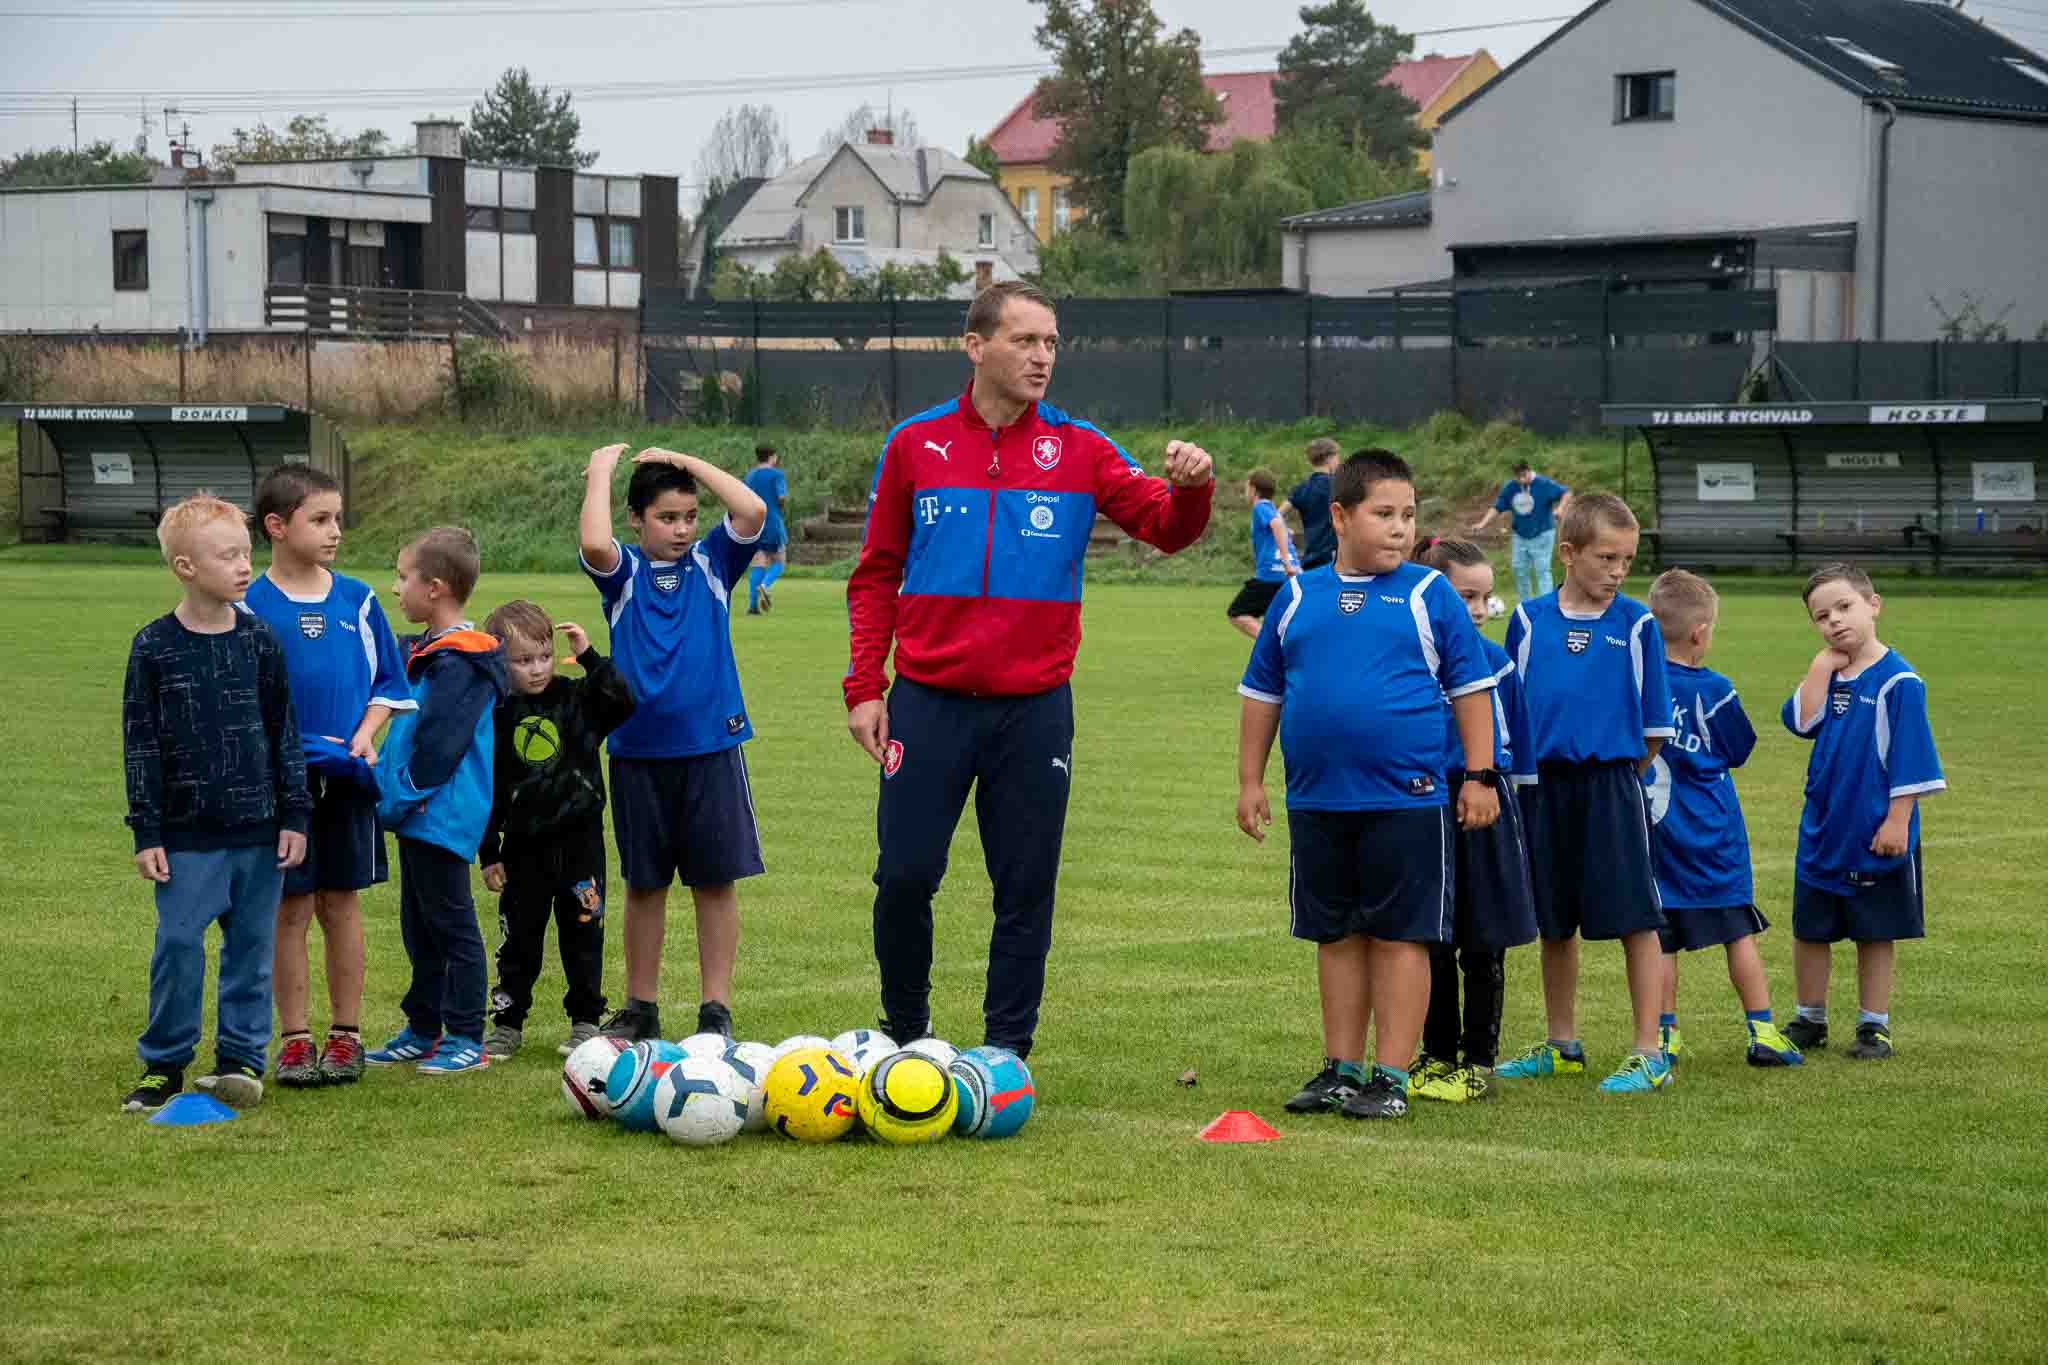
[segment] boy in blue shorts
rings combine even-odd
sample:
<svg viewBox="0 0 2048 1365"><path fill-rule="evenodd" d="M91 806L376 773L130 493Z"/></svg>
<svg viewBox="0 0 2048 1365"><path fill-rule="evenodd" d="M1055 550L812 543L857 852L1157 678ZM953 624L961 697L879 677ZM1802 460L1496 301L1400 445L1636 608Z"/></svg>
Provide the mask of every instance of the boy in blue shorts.
<svg viewBox="0 0 2048 1365"><path fill-rule="evenodd" d="M476 538L463 527L437 527L416 537L398 555L396 591L404 617L427 630L408 644L405 666L418 706L393 718L376 770L380 821L397 837L400 863L400 928L413 975L401 1005L408 1023L399 1033L365 1056L371 1067L413 1063L421 1076L445 1076L487 1068L483 1037L486 978L485 954L469 877L493 804L494 713L509 689L502 648L492 636L470 628L463 613L481 571Z"/></svg>
<svg viewBox="0 0 2048 1365"><path fill-rule="evenodd" d="M1255 641L1260 631L1260 623L1274 597L1288 578L1300 572L1287 524L1272 499L1278 486L1273 475L1262 467L1250 472L1242 489L1251 508L1250 533L1253 572L1226 608L1226 616L1233 627Z"/></svg>
<svg viewBox="0 0 2048 1365"><path fill-rule="evenodd" d="M332 571L342 534L343 501L334 478L302 462L272 469L255 489L255 520L271 548L271 565L250 586L244 606L267 623L283 645L296 716L306 754L313 805L306 860L286 874L277 921L273 984L280 1034L275 1080L290 1088L359 1080L365 1064L359 1026L366 957L359 892L387 880L386 848L377 820L374 778L375 735L392 714L414 708L393 633L370 586ZM322 929L330 1027L317 1055L309 1024L308 928L316 917Z"/></svg>
<svg viewBox="0 0 2048 1365"><path fill-rule="evenodd" d="M1333 481L1333 518L1339 547L1333 564L1289 580L1263 620L1241 683L1237 820L1242 831L1261 842L1271 818L1263 777L1276 733L1284 755L1290 844L1291 932L1316 944L1325 1058L1323 1069L1285 1104L1290 1113L1338 1112L1355 1119L1395 1119L1407 1113L1408 1065L1419 1041L1430 990L1430 947L1450 940L1453 925L1452 818L1444 776L1445 711L1455 714L1467 777L1456 793L1456 826L1469 831L1492 825L1498 814L1497 790L1488 781L1493 759L1492 675L1465 607L1441 573L1406 560L1414 532L1415 495L1410 467L1392 452L1365 449L1340 464ZM1366 1033L1375 1020L1375 1066L1364 1072Z"/></svg>
<svg viewBox="0 0 2048 1365"><path fill-rule="evenodd" d="M1731 681L1702 665L1712 643L1718 615L1718 595L1705 580L1680 568L1664 572L1652 583L1646 598L1661 635L1673 697L1673 733L1643 775L1649 798L1654 865L1667 923L1659 932L1664 956L1665 981L1659 1027L1663 1051L1676 1062L1683 1046L1677 1022L1678 953L1725 946L1728 972L1745 1012L1747 1062L1758 1067L1799 1066L1804 1056L1775 1026L1757 936L1770 926L1754 904L1749 839L1732 776L1754 749L1757 737Z"/></svg>
<svg viewBox="0 0 2048 1365"><path fill-rule="evenodd" d="M1647 803L1639 776L1673 732L1671 695L1656 621L1644 605L1618 593L1638 548L1638 524L1625 502L1610 493L1573 499L1560 531L1566 581L1554 592L1517 605L1505 643L1522 683L1530 724L1528 743L1539 781L1521 791L1541 948L1548 1038L1496 1069L1499 1077L1522 1078L1584 1073L1585 1055L1575 1026L1580 939L1622 941L1634 1025L1633 1052L1598 1088L1620 1095L1661 1089L1673 1079L1657 1027L1664 972L1658 932L1664 921L1650 854Z"/></svg>
<svg viewBox="0 0 2048 1365"><path fill-rule="evenodd" d="M786 537L784 519L788 494L786 475L779 467L779 455L773 447L760 444L755 451L757 464L744 481L766 505L767 515L757 542L748 575L749 589L748 615L761 614L772 608L771 589L786 567Z"/></svg>
<svg viewBox="0 0 2048 1365"><path fill-rule="evenodd" d="M1803 599L1825 645L1781 713L1788 730L1813 743L1798 839L1793 924L1798 1016L1784 1031L1799 1047L1812 1050L1827 1043L1826 1001L1833 943L1846 939L1856 942L1860 1013L1851 1059L1880 1061L1893 1055L1888 1014L1897 940L1924 937L1924 905L1917 804L1919 799L1947 789L1928 723L1925 684L1902 657L1878 640L1874 626L1883 604L1867 574L1850 564L1832 563L1820 566L1808 580Z"/></svg>
<svg viewBox="0 0 2048 1365"><path fill-rule="evenodd" d="M736 881L764 870L741 744L752 736L730 641L729 597L751 560L768 513L765 502L739 479L694 456L650 448L636 455L626 503L639 544L623 548L612 534L612 476L625 446L613 445L592 452L579 522L580 562L598 590L610 631L611 658L634 698L636 710L609 738L612 824L627 889L623 928L627 1000L605 1023L604 1033L634 1040L663 1037L657 995L669 886L680 877L694 900L701 990L696 1031L731 1034L730 1000L739 929ZM701 537L696 536L699 484L726 507L725 521Z"/></svg>

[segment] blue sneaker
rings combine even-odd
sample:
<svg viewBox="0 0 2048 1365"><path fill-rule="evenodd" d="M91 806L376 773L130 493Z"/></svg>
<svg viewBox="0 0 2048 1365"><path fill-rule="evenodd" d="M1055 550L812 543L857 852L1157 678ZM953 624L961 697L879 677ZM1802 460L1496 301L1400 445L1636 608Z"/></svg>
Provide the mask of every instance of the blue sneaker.
<svg viewBox="0 0 2048 1365"><path fill-rule="evenodd" d="M1666 1087L1676 1081L1669 1057L1661 1053L1653 1057L1633 1054L1612 1074L1598 1085L1600 1093L1613 1094L1643 1093Z"/></svg>
<svg viewBox="0 0 2048 1365"><path fill-rule="evenodd" d="M418 1074L436 1076L485 1069L489 1066L489 1059L479 1040L454 1035L446 1035L428 1056L415 1067Z"/></svg>
<svg viewBox="0 0 2048 1365"><path fill-rule="evenodd" d="M1508 1078L1531 1078L1584 1073L1585 1057L1567 1055L1547 1041L1534 1045L1495 1068L1495 1075Z"/></svg>
<svg viewBox="0 0 2048 1365"><path fill-rule="evenodd" d="M408 1026L381 1046L366 1053L363 1060L370 1066L383 1067L418 1061L434 1053L439 1039L418 1034Z"/></svg>

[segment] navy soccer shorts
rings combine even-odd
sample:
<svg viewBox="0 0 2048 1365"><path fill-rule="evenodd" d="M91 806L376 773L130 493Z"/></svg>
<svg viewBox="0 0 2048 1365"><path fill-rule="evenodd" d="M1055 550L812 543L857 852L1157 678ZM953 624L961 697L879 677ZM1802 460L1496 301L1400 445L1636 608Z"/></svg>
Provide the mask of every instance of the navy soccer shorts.
<svg viewBox="0 0 2048 1365"><path fill-rule="evenodd" d="M1847 940L1859 943L1923 938L1925 934L1921 849L1916 845L1907 861L1888 872L1868 878L1850 894L1827 891L1802 881L1795 882L1793 920L1794 939L1805 942L1832 943Z"/></svg>
<svg viewBox="0 0 2048 1365"><path fill-rule="evenodd" d="M321 891L354 892L388 880L387 853L382 829L377 819L375 794L350 780L308 773L314 806L308 824L306 856L300 865L285 871L282 895L289 898Z"/></svg>
<svg viewBox="0 0 2048 1365"><path fill-rule="evenodd" d="M1497 951L1530 943L1538 935L1524 831L1514 789L1500 776L1490 780L1499 802L1499 819L1486 829L1467 831L1455 829L1455 799L1465 777L1461 770L1451 771L1447 788L1453 803L1454 847L1454 941L1458 946Z"/></svg>
<svg viewBox="0 0 2048 1365"><path fill-rule="evenodd" d="M1769 922L1753 904L1732 907L1690 908L1665 907L1665 923L1659 932L1662 951L1668 954L1728 945L1769 929Z"/></svg>
<svg viewBox="0 0 2048 1365"><path fill-rule="evenodd" d="M1609 940L1662 927L1665 920L1653 870L1646 799L1634 761L1590 764L1544 763L1539 766L1539 783L1521 788L1522 811L1528 843L1537 922L1542 938L1561 941L1577 934L1588 940Z"/></svg>
<svg viewBox="0 0 2048 1365"><path fill-rule="evenodd" d="M663 759L611 758L611 803L614 832L626 885L635 890L663 890L675 879L691 887L723 885L764 871L750 787L740 745L707 754Z"/></svg>
<svg viewBox="0 0 2048 1365"><path fill-rule="evenodd" d="M1452 849L1454 823L1446 806L1372 811L1287 810L1290 839L1290 932L1298 938L1324 945L1358 935L1385 940L1431 944L1451 941L1454 924Z"/></svg>

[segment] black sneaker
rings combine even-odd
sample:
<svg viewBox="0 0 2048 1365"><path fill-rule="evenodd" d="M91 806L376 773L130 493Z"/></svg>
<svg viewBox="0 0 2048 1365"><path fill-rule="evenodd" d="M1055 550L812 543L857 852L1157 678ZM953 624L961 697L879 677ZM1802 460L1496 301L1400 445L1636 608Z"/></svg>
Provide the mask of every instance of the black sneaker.
<svg viewBox="0 0 2048 1365"><path fill-rule="evenodd" d="M1284 1108L1287 1112L1299 1114L1322 1113L1338 1109L1362 1088L1359 1081L1340 1072L1335 1063L1327 1061L1324 1068L1304 1085L1302 1089L1284 1103Z"/></svg>
<svg viewBox="0 0 2048 1365"><path fill-rule="evenodd" d="M1403 1117L1409 1112L1405 1089L1377 1069L1362 1089L1358 1090L1343 1102L1337 1111L1345 1117L1356 1119L1391 1119Z"/></svg>
<svg viewBox="0 0 2048 1365"><path fill-rule="evenodd" d="M259 1103L263 1096L262 1073L259 1068L227 1058L218 1058L212 1071L195 1079L195 1086L236 1109L251 1107Z"/></svg>
<svg viewBox="0 0 2048 1365"><path fill-rule="evenodd" d="M1826 1046L1828 1035L1828 1025L1823 1021L1812 1021L1802 1017L1796 1017L1781 1029L1783 1036L1794 1044L1802 1053Z"/></svg>
<svg viewBox="0 0 2048 1365"><path fill-rule="evenodd" d="M183 1089L183 1072L181 1068L153 1067L145 1072L139 1084L125 1096L122 1107L125 1113L153 1113L162 1108Z"/></svg>
<svg viewBox="0 0 2048 1365"><path fill-rule="evenodd" d="M930 1023L929 1019L912 1023L906 1023L900 1027L885 1018L878 1018L876 1028L900 1047L904 1047L920 1038L931 1036Z"/></svg>
<svg viewBox="0 0 2048 1365"><path fill-rule="evenodd" d="M630 1003L611 1015L602 1025L600 1032L607 1036L634 1042L661 1037L658 1006L650 1005L644 1008Z"/></svg>
<svg viewBox="0 0 2048 1365"><path fill-rule="evenodd" d="M701 1003L698 1011L696 1033L714 1033L729 1038L733 1037L731 1010L723 1003L712 999Z"/></svg>
<svg viewBox="0 0 2048 1365"><path fill-rule="evenodd" d="M1844 1051L1847 1057L1858 1060L1882 1060L1891 1058L1894 1054L1887 1026L1871 1022L1861 1022L1857 1025L1855 1042Z"/></svg>

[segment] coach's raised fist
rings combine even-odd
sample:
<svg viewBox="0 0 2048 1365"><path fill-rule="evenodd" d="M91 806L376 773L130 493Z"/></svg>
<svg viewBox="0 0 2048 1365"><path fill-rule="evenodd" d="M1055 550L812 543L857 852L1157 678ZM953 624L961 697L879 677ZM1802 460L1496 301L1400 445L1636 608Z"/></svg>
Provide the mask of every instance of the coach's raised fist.
<svg viewBox="0 0 2048 1365"><path fill-rule="evenodd" d="M1169 482L1181 487L1193 487L1207 483L1212 477L1213 461L1205 450L1191 442L1173 440L1166 445L1165 476Z"/></svg>

